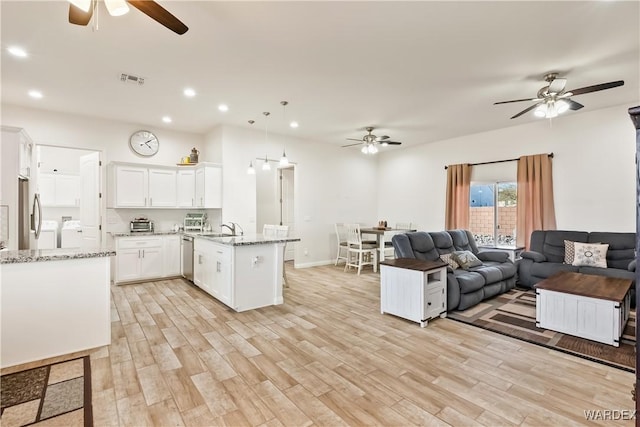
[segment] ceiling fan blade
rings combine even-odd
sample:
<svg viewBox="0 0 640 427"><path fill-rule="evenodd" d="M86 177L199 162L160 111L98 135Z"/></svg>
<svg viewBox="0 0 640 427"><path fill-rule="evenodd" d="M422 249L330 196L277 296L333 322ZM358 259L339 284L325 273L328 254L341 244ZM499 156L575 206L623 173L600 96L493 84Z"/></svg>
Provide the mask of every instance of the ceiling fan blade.
<svg viewBox="0 0 640 427"><path fill-rule="evenodd" d="M393 141L383 141L379 144L384 145L399 145L403 144L401 142Z"/></svg>
<svg viewBox="0 0 640 427"><path fill-rule="evenodd" d="M390 137L386 135L384 135L376 137L376 140L379 141L386 140L390 138Z"/></svg>
<svg viewBox="0 0 640 427"><path fill-rule="evenodd" d="M362 143L362 141L358 142L360 143L350 144L344 145L341 147L345 148L343 147L348 147L357 145L361 145Z"/></svg>
<svg viewBox="0 0 640 427"><path fill-rule="evenodd" d="M519 102L530 101L538 101L541 99L537 98L529 98L525 99L522 99L506 101L496 102L492 105L504 104L509 103Z"/></svg>
<svg viewBox="0 0 640 427"><path fill-rule="evenodd" d="M359 141L361 143L364 141L361 139L350 138L346 138L346 140Z"/></svg>
<svg viewBox="0 0 640 427"><path fill-rule="evenodd" d="M565 101L569 104L569 108L572 110L578 110L584 107L584 105L570 99L565 99Z"/></svg>
<svg viewBox="0 0 640 427"><path fill-rule="evenodd" d="M513 119L519 117L524 114L532 110L541 104L543 102L539 102L535 104L534 104L531 106L511 117L511 119Z"/></svg>
<svg viewBox="0 0 640 427"><path fill-rule="evenodd" d="M572 90L566 92L572 93L572 96L584 94L592 92L604 90L624 85L623 79L618 81L604 83Z"/></svg>
<svg viewBox="0 0 640 427"><path fill-rule="evenodd" d="M184 34L188 31L188 27L177 18L157 3L155 1L147 0L128 0L128 3L167 28L180 35Z"/></svg>
<svg viewBox="0 0 640 427"><path fill-rule="evenodd" d="M88 11L86 12L76 6L72 4L69 5L69 23L77 25L86 26L90 21L92 17L93 11L93 1Z"/></svg>
<svg viewBox="0 0 640 427"><path fill-rule="evenodd" d="M564 88L567 80L563 78L557 78L553 80L552 80L549 85L547 90L549 93L553 93L557 94L561 92Z"/></svg>

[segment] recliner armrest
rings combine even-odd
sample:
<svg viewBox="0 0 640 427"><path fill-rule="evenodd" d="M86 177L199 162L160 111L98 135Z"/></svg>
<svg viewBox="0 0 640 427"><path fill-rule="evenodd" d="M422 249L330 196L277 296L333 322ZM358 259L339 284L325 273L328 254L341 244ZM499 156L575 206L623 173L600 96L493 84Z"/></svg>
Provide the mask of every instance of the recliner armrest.
<svg viewBox="0 0 640 427"><path fill-rule="evenodd" d="M637 261L638 260L632 260L628 266L628 271L634 272L636 271Z"/></svg>
<svg viewBox="0 0 640 427"><path fill-rule="evenodd" d="M547 261L546 257L542 254L538 252L534 251L524 251L519 255L523 258L529 259L535 262L545 262Z"/></svg>
<svg viewBox="0 0 640 427"><path fill-rule="evenodd" d="M509 254L505 252L501 251L494 251L489 250L485 251L477 252L476 256L482 261L505 262L509 259Z"/></svg>

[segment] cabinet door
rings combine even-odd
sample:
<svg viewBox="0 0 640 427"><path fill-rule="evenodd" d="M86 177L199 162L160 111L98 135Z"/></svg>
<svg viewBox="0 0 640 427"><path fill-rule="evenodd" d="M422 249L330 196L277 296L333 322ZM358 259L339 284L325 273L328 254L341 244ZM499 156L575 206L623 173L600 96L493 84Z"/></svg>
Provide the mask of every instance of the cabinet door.
<svg viewBox="0 0 640 427"><path fill-rule="evenodd" d="M222 172L221 167L207 166L204 168L205 174L203 205L204 208L222 208Z"/></svg>
<svg viewBox="0 0 640 427"><path fill-rule="evenodd" d="M151 247L147 248L141 249L140 278L158 278L163 276L163 260L162 247Z"/></svg>
<svg viewBox="0 0 640 427"><path fill-rule="evenodd" d="M20 137L19 164L19 174L24 177L30 178L31 166L33 150L33 144L22 132L19 137Z"/></svg>
<svg viewBox="0 0 640 427"><path fill-rule="evenodd" d="M446 302L444 298L444 287L440 285L438 286L427 286L425 298L425 304L424 311L425 319L430 319L435 317L446 311L445 306Z"/></svg>
<svg viewBox="0 0 640 427"><path fill-rule="evenodd" d="M55 202L56 206L79 206L79 177L74 175L56 175L55 186Z"/></svg>
<svg viewBox="0 0 640 427"><path fill-rule="evenodd" d="M148 185L148 169L139 167L116 166L116 207L147 207Z"/></svg>
<svg viewBox="0 0 640 427"><path fill-rule="evenodd" d="M176 207L177 203L176 194L176 171L168 169L149 169L148 173L149 185L149 201L148 205L152 207Z"/></svg>
<svg viewBox="0 0 640 427"><path fill-rule="evenodd" d="M212 275L213 279L212 287L214 292L214 296L224 303L230 306L232 305L231 267L231 249L223 246L218 246L213 253Z"/></svg>
<svg viewBox="0 0 640 427"><path fill-rule="evenodd" d="M179 170L177 173L177 207L196 207L195 198L195 170L191 169L189 170Z"/></svg>
<svg viewBox="0 0 640 427"><path fill-rule="evenodd" d="M164 247L163 245L163 253L164 261L163 263L164 271L163 277L179 276L181 272L181 260L180 235L168 235L163 238Z"/></svg>
<svg viewBox="0 0 640 427"><path fill-rule="evenodd" d="M193 256L194 256L193 261L194 266L193 267L193 281L198 287L203 288L205 280L205 267L203 264L203 252L196 249L195 248Z"/></svg>
<svg viewBox="0 0 640 427"><path fill-rule="evenodd" d="M206 168L202 167L195 170L195 207L205 207L205 169Z"/></svg>
<svg viewBox="0 0 640 427"><path fill-rule="evenodd" d="M118 249L116 259L116 282L120 282L134 280L138 279L140 276L140 262L141 250L137 249Z"/></svg>
<svg viewBox="0 0 640 427"><path fill-rule="evenodd" d="M56 176L52 174L39 174L38 179L38 189L39 191L41 204L44 206L55 206L56 200Z"/></svg>

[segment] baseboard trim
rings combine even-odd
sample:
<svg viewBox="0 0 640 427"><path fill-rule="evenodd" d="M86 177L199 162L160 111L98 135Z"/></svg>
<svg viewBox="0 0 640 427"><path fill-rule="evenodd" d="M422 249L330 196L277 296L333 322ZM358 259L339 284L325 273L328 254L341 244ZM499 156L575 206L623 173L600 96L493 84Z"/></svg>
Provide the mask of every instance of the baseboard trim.
<svg viewBox="0 0 640 427"><path fill-rule="evenodd" d="M332 264L336 261L334 260L321 260L323 261L319 261L304 263L296 263L294 260L294 268L307 268L311 267L322 266Z"/></svg>

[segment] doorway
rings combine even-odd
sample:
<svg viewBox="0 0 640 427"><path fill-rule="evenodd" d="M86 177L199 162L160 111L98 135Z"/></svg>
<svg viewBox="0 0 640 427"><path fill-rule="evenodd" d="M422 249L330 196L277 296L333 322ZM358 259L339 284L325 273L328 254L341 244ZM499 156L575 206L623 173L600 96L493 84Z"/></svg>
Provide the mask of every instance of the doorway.
<svg viewBox="0 0 640 427"><path fill-rule="evenodd" d="M39 248L99 247L102 241L101 210L101 152L95 150L46 145L36 145L36 166L35 189L39 193L42 206L43 225L46 223L50 239L41 239L36 243Z"/></svg>

